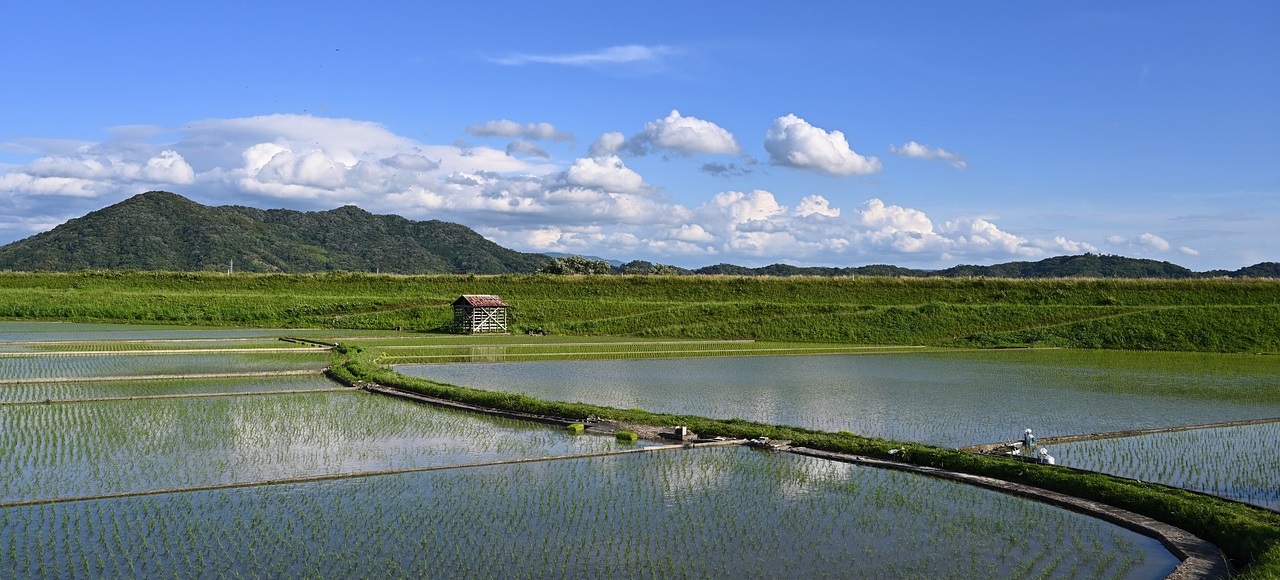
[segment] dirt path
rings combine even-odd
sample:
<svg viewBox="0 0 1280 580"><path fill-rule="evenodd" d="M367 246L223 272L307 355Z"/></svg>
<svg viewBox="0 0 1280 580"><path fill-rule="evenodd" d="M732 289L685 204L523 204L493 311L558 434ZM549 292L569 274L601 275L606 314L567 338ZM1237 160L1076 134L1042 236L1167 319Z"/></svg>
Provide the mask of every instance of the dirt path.
<svg viewBox="0 0 1280 580"><path fill-rule="evenodd" d="M541 342L535 341L527 342L459 344L396 345L379 345L374 341L370 343L369 350L382 349L446 349L500 347L566 347L589 346L633 346L656 345L698 345L721 344L752 344L758 341L748 339L738 340L691 340L669 341L611 341L589 342ZM466 338L464 334L459 337Z"/></svg>
<svg viewBox="0 0 1280 580"><path fill-rule="evenodd" d="M289 376L313 375L326 373L326 369L304 369L302 370L268 371L255 371L220 373L135 375L83 377L45 377L6 379L0 380L0 385L72 382L103 382L138 381L181 379L197 379Z"/></svg>
<svg viewBox="0 0 1280 580"><path fill-rule="evenodd" d="M1280 422L1280 417L1230 421L1205 424L1178 426L1133 430L1125 430L1099 433L1057 436L1041 437L1036 439L1037 445L1047 445L1116 438L1140 436L1149 434L1177 432L1204 429L1254 425ZM986 454L998 449L1008 448L1021 442L1017 440L974 445L958 448L963 451Z"/></svg>
<svg viewBox="0 0 1280 580"><path fill-rule="evenodd" d="M302 394L338 392L351 392L351 387L333 387L320 389L299 389L268 391L175 394L165 395L148 395L67 399L49 399L34 401L20 401L0 402L0 407L65 403L80 403L103 402L135 400L172 399L224 397L270 395Z"/></svg>
<svg viewBox="0 0 1280 580"><path fill-rule="evenodd" d="M617 350L582 352L578 351L528 352L487 352L415 355L400 355L383 353L373 361L380 364L412 364L416 362L426 363L436 360L451 362L466 358L477 359L486 362L497 362L510 359L553 359L570 357L574 360L593 360L612 355L625 355L628 359L665 358L669 355L692 356L744 356L777 354L799 356L837 354L855 355L903 353L928 347L904 346L900 347L810 347L788 348L738 348L710 349L693 351L685 350Z"/></svg>
<svg viewBox="0 0 1280 580"><path fill-rule="evenodd" d="M214 353L235 354L299 352L327 352L330 348L315 346L299 346L295 347L245 348L212 348L178 349L128 350L43 351L39 352L0 352L0 358L25 358L55 356L106 356L115 355L124 356L147 355L196 354L210 354Z"/></svg>

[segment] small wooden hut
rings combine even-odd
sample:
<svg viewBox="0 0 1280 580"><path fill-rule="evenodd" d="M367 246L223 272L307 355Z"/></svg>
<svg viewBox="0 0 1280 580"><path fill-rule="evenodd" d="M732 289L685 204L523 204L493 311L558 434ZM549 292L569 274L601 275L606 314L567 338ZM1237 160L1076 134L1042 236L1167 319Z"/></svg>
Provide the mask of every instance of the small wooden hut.
<svg viewBox="0 0 1280 580"><path fill-rule="evenodd" d="M454 312L453 323L455 332L464 333L499 332L508 332L507 317L508 304L496 295L462 295L452 303Z"/></svg>

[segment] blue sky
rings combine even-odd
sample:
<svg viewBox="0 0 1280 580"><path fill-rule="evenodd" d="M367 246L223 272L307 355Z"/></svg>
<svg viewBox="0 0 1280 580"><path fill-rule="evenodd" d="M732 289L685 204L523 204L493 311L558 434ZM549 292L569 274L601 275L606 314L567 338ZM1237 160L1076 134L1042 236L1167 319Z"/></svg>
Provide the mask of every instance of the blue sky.
<svg viewBox="0 0 1280 580"><path fill-rule="evenodd" d="M903 3L649 2L620 6L590 2L532 3L290 3L58 2L13 4L0 21L0 244L20 239L144 191L163 188L207 204L321 210L352 204L380 213L459 222L510 248L646 260L692 267L720 263L854 266L881 263L930 268L1093 252L1168 260L1198 270L1231 269L1280 257L1280 3L1261 1Z"/></svg>

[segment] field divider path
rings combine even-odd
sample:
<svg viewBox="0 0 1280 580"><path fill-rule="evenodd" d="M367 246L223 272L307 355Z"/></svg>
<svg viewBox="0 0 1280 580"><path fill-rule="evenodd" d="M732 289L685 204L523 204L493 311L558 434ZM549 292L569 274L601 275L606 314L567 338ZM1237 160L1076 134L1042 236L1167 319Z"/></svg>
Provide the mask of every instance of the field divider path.
<svg viewBox="0 0 1280 580"><path fill-rule="evenodd" d="M1144 435L1241 426L1259 425L1280 422L1280 417L1238 420L1201 424L1165 427L1084 434L1038 437L1036 445L1046 445L1072 443L1076 442L1140 436ZM974 453L987 454L997 449L1011 447L1020 443L1020 439L1001 442L972 445L958 448L959 450Z"/></svg>
<svg viewBox="0 0 1280 580"><path fill-rule="evenodd" d="M128 375L80 377L47 377L0 379L0 386L14 384L64 383L95 382L140 381L180 379L202 379L289 376L317 375L325 373L327 369L302 369L300 370L254 371L218 373L183 374Z"/></svg>
<svg viewBox="0 0 1280 580"><path fill-rule="evenodd" d="M670 345L708 345L731 344L753 344L759 341L748 339L738 339L736 340L687 340L665 341L610 341L588 342L535 342L480 343L460 345L456 344L392 345L379 345L375 342L370 343L369 349L445 349L470 348L507 347L580 347L621 346ZM879 348L873 346L861 347L862 348Z"/></svg>
<svg viewBox="0 0 1280 580"><path fill-rule="evenodd" d="M0 502L0 509L98 500L208 491L307 483L390 475L521 464L648 453L714 446L740 445L742 440L723 441L700 443L680 443L595 452L453 464L399 468L302 476L264 480L133 491L62 497Z"/></svg>
<svg viewBox="0 0 1280 580"><path fill-rule="evenodd" d="M589 360L605 356L626 355L630 358L671 358L663 355L698 356L747 356L758 353L787 354L795 356L833 354L891 354L901 352L908 352L914 349L925 349L931 347L907 345L905 346L873 347L808 347L792 348L788 347L768 348L697 350L621 350L584 352L580 351L529 352L509 353L484 353L413 355L399 355L389 354L381 355L373 362L381 364L409 364L415 361L426 360L469 358L487 359L500 358L576 357L581 360ZM500 362L484 360L480 362Z"/></svg>
<svg viewBox="0 0 1280 580"><path fill-rule="evenodd" d="M206 393L173 394L167 395L148 395L67 399L52 399L25 401L0 402L0 407L23 406L69 403L88 403L141 400L179 399L274 395L323 393L342 392L351 392L352 388L344 386L320 389L296 389L269 391L257 391Z"/></svg>
<svg viewBox="0 0 1280 580"><path fill-rule="evenodd" d="M370 392L395 397L429 405L463 411L480 413L503 418L528 421L564 427L576 422L560 417L539 415L502 410L463 403L443 398L433 397L396 388L368 383L362 383L356 386Z"/></svg>
<svg viewBox="0 0 1280 580"><path fill-rule="evenodd" d="M129 356L187 354L231 354L324 352L329 351L329 347L300 347L240 348L212 348L178 349L132 350L97 350L75 351L21 352L0 352L0 358L24 358L54 356Z"/></svg>
<svg viewBox="0 0 1280 580"><path fill-rule="evenodd" d="M273 340L273 336L258 336L254 337L192 338L153 338L88 340L84 339L74 340L18 340L10 341L0 340L0 345L9 346L40 346L63 345L80 345L90 343L96 343L109 342L113 344L159 344L182 343L230 343L261 342ZM279 338L275 340L287 340L284 338Z"/></svg>
<svg viewBox="0 0 1280 580"><path fill-rule="evenodd" d="M891 469L956 481L1038 501L1098 518L1158 540L1172 553L1182 561L1166 578L1170 580L1219 579L1229 578L1231 571L1226 556L1217 546L1182 529L1136 513L1098 502L1027 485L983 476L968 474L931 467L897 462L850 454L838 453L800 447L790 447L785 450L796 454L878 468Z"/></svg>

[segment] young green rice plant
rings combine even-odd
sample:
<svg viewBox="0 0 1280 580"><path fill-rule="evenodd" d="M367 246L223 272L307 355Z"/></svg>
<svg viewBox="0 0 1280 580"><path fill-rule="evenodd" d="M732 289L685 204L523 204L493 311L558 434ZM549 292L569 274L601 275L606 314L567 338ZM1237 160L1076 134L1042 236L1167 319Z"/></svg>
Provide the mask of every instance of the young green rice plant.
<svg viewBox="0 0 1280 580"><path fill-rule="evenodd" d="M609 577L1012 577L1162 577L1177 562L1154 541L1083 516L1017 498L937 480L795 456L734 448L696 450L459 469L320 482L0 509L1 576L97 577L102 576L294 576L551 577L566 575Z"/></svg>
<svg viewBox="0 0 1280 580"><path fill-rule="evenodd" d="M1280 467L1272 450L1280 447L1280 421L1261 424L1148 434L1139 436L1092 440L1054 445L1059 464L1175 486L1280 510Z"/></svg>
<svg viewBox="0 0 1280 580"><path fill-rule="evenodd" d="M83 355L68 354L7 356L0 359L0 382L28 382L40 380L67 380L112 377L214 374L300 370L319 370L324 368L330 360L330 353L307 351L303 352L272 352L227 354L211 353L189 354L117 354Z"/></svg>
<svg viewBox="0 0 1280 580"><path fill-rule="evenodd" d="M64 382L0 383L0 406L8 404L23 404L111 399L115 398L199 396L225 394L267 393L306 390L331 390L338 386L334 382L319 374L306 375L206 378L191 379L173 378L167 379Z"/></svg>
<svg viewBox="0 0 1280 580"><path fill-rule="evenodd" d="M163 399L0 406L0 502L270 480L315 475L408 468L613 450L614 442L602 437L578 437L538 425L428 407L358 391L293 394Z"/></svg>

